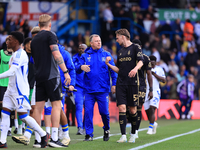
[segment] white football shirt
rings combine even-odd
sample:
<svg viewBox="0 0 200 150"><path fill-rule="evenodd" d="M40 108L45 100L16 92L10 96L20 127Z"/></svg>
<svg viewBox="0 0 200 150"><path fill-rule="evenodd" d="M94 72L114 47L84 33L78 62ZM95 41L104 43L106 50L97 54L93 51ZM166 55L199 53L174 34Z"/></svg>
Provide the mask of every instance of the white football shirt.
<svg viewBox="0 0 200 150"><path fill-rule="evenodd" d="M163 69L164 68L162 68L159 66L155 66L155 68L153 68L150 70L156 73L156 74L162 77L165 77L165 73ZM159 87L159 82L154 75L152 75L153 85L153 90L161 89ZM149 90L149 86L148 81L146 76L147 90L148 92Z"/></svg>
<svg viewBox="0 0 200 150"><path fill-rule="evenodd" d="M29 90L28 75L28 57L25 51L26 50L20 49L13 53L13 54L10 59L9 64L9 69L12 65L12 67L15 67L15 73L11 76L9 77L9 81L7 89L7 93L8 92L13 95L29 95Z"/></svg>

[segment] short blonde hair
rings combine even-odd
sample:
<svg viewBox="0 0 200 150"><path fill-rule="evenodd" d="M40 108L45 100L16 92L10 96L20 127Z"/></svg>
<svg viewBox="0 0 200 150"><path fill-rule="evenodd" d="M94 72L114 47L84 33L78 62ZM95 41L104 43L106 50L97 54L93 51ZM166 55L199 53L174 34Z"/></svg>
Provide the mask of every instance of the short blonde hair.
<svg viewBox="0 0 200 150"><path fill-rule="evenodd" d="M124 35L129 41L130 39L130 34L128 30L126 29L120 29L115 32L116 35Z"/></svg>
<svg viewBox="0 0 200 150"><path fill-rule="evenodd" d="M40 31L40 27L38 26L36 26L32 28L31 33L32 35L38 33Z"/></svg>
<svg viewBox="0 0 200 150"><path fill-rule="evenodd" d="M47 24L49 24L51 20L51 16L47 14L44 14L40 15L39 19L39 23L40 27L44 27L49 25Z"/></svg>

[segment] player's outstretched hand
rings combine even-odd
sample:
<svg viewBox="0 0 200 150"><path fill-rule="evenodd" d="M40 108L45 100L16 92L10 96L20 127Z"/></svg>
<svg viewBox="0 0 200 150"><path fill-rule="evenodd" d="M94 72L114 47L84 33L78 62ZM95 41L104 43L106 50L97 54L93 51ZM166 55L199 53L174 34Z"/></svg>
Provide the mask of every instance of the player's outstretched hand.
<svg viewBox="0 0 200 150"><path fill-rule="evenodd" d="M109 61L111 61L111 57L109 55L107 58L106 56L106 59L105 63L108 64L109 64Z"/></svg>
<svg viewBox="0 0 200 150"><path fill-rule="evenodd" d="M136 74L138 70L135 68L130 71L128 76L131 77L129 78L135 77Z"/></svg>
<svg viewBox="0 0 200 150"><path fill-rule="evenodd" d="M148 100L151 100L153 97L153 92L149 91L148 96Z"/></svg>
<svg viewBox="0 0 200 150"><path fill-rule="evenodd" d="M70 85L71 81L70 75L67 73L64 74L65 80L64 81L65 85Z"/></svg>
<svg viewBox="0 0 200 150"><path fill-rule="evenodd" d="M81 67L81 71L82 70L86 72L90 72L90 65L82 65Z"/></svg>

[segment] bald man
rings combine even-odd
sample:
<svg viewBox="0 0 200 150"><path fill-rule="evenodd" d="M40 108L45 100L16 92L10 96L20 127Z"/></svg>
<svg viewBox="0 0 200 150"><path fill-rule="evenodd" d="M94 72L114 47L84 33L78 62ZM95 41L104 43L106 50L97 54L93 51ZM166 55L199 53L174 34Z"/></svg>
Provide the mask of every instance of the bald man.
<svg viewBox="0 0 200 150"><path fill-rule="evenodd" d="M78 53L73 56L73 62L75 66L76 72L76 83L75 87L77 90L77 92L74 92L75 103L76 107L76 111L77 125L78 128L77 135L83 135L84 133L84 126L82 113L83 107L84 96L83 87L83 82L84 72L81 71L76 68L81 68L79 67L80 65L80 60L82 56L81 56L84 52L84 51L87 47L87 45L85 44L80 44L78 49Z"/></svg>

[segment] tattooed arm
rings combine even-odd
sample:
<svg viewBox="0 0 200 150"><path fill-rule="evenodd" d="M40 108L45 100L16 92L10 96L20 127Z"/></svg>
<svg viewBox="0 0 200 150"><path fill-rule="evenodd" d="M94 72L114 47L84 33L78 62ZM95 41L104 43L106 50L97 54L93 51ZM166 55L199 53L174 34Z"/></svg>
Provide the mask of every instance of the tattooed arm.
<svg viewBox="0 0 200 150"><path fill-rule="evenodd" d="M66 67L62 56L57 45L58 44L53 44L55 45L50 45L50 48L52 52L54 58L57 63L63 72L66 72L67 70L67 68ZM65 81L64 81L66 85L69 85L71 81L71 79L69 75L69 73L64 73L65 79Z"/></svg>

